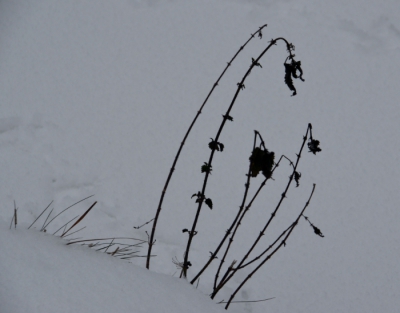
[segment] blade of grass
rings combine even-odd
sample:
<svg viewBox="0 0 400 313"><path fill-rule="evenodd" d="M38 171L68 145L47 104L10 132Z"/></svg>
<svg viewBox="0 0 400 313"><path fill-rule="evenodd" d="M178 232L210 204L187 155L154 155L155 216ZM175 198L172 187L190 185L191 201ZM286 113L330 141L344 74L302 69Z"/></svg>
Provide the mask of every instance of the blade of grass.
<svg viewBox="0 0 400 313"><path fill-rule="evenodd" d="M93 241L109 240L116 239L129 239L134 240L141 241L141 243L145 243L147 242L146 240L138 239L131 237L116 237L112 238L108 238L92 239L87 239L76 241L72 241L66 244L68 245L82 242Z"/></svg>
<svg viewBox="0 0 400 313"><path fill-rule="evenodd" d="M63 225L55 232L52 234L54 235L63 228L67 226L68 224L80 216L78 215Z"/></svg>
<svg viewBox="0 0 400 313"><path fill-rule="evenodd" d="M65 232L60 236L63 237L74 227L85 218L85 217L97 203L97 201L95 201L89 208L75 223Z"/></svg>
<svg viewBox="0 0 400 313"><path fill-rule="evenodd" d="M53 202L52 200L48 205L41 213L28 228L29 230L41 216L51 205Z"/></svg>
<svg viewBox="0 0 400 313"><path fill-rule="evenodd" d="M65 236L64 237L64 238L74 234L86 228L86 226L85 226L80 229Z"/></svg>
<svg viewBox="0 0 400 313"><path fill-rule="evenodd" d="M42 229L41 227L40 231L44 231L45 230L47 225L46 224L47 221L51 214L54 209L55 208L51 209L51 210L42 226Z"/></svg>
<svg viewBox="0 0 400 313"><path fill-rule="evenodd" d="M67 210L80 203L81 202L94 196L95 195L90 195L92 196L89 196L75 203L63 210L52 219L50 220L48 224L45 225L45 228L56 218L61 214Z"/></svg>

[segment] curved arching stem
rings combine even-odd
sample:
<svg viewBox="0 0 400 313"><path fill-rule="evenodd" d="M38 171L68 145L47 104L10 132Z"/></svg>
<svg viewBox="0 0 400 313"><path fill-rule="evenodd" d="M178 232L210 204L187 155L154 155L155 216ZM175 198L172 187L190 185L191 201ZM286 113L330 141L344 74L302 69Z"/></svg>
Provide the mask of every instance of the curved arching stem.
<svg viewBox="0 0 400 313"><path fill-rule="evenodd" d="M251 72L253 68L259 64L259 61L272 46L277 44L275 43L280 40L285 41L290 57L293 57L290 43L285 39L281 37L271 40L270 43L255 60L252 60L252 63L240 82L237 85L237 89L229 106L223 118L222 122L220 126L214 139L215 142L219 142L218 141L226 122L230 118L230 113L237 98L244 86L244 82ZM191 230L189 234L187 245L184 256L184 262L181 276L187 277L188 260L191 244L193 239L193 235L195 232L197 223L204 200L200 200L198 206L196 214ZM200 199L204 199L205 192L210 172L211 171L206 171L202 189ZM211 167L215 151L215 149L212 149L210 155L207 165Z"/></svg>
<svg viewBox="0 0 400 313"><path fill-rule="evenodd" d="M232 63L238 55L251 40L258 34L261 39L262 37L261 32L263 28L267 27L267 23L258 29L255 33L251 34L250 38L242 45L233 57L227 64L227 65L213 86L205 99L196 115L188 129L184 137L178 150L169 173L163 189L161 195L156 213L153 222L152 229L149 240L148 245L148 251L146 261L146 268L149 269L150 267L150 263L151 253L154 242L155 231L162 206L167 189L172 176L175 169L176 164L178 160L182 149L194 125L202 111L202 110L216 87L223 76Z"/></svg>

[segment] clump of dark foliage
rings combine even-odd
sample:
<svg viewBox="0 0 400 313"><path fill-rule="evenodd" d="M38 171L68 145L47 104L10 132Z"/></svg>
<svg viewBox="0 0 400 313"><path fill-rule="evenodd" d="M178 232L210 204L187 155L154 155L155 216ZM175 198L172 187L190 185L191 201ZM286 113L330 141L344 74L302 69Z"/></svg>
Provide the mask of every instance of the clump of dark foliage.
<svg viewBox="0 0 400 313"><path fill-rule="evenodd" d="M272 174L272 168L274 164L275 155L274 152L270 152L266 149L261 149L263 148L256 147L253 151L249 159L250 160L251 176L252 177L257 177L257 176L261 170L263 175L267 178L270 178Z"/></svg>
<svg viewBox="0 0 400 313"><path fill-rule="evenodd" d="M320 142L317 140L311 139L309 143L308 144L309 152L311 152L315 155L317 152L321 152L322 151L320 147L319 146Z"/></svg>
<svg viewBox="0 0 400 313"><path fill-rule="evenodd" d="M289 89L293 91L292 97L293 95L294 97L297 93L296 89L293 83L292 77L296 79L298 78L303 81L306 81L302 78L303 72L303 71L301 67L301 61L295 61L294 59L294 55L292 56L288 56L285 61L284 65L285 69L285 78L284 80ZM289 64L288 61L289 58L291 61ZM297 75L297 70L299 73L299 75Z"/></svg>

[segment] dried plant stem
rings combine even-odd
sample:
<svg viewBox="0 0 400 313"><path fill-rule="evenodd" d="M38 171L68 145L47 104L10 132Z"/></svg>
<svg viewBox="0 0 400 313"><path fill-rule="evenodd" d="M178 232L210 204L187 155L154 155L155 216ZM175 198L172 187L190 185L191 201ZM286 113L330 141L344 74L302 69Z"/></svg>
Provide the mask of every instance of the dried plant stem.
<svg viewBox="0 0 400 313"><path fill-rule="evenodd" d="M78 230L76 230L76 231L64 236L63 238L65 238L78 232L86 228L86 226L83 227Z"/></svg>
<svg viewBox="0 0 400 313"><path fill-rule="evenodd" d="M233 240L239 227L241 224L244 217L249 210L253 203L263 187L264 187L268 179L269 180L272 176L272 175L282 159L282 155L279 160L275 165L271 172L271 176L267 178L266 177L260 186L248 205L245 208L245 209L241 215L230 238L224 254L220 262L214 281L214 289L215 291L219 275L220 272L229 250L233 242ZM260 134L257 132L256 134L260 137L261 143L264 147L265 150L266 148L264 142ZM243 204L242 204L244 207L244 201ZM246 199L243 200L245 201Z"/></svg>
<svg viewBox="0 0 400 313"><path fill-rule="evenodd" d="M293 168L292 174L289 176L289 180L283 193L282 194L280 199L274 211L255 241L246 254L242 259L238 265L235 270L228 269L226 273L217 286L214 290L211 297L213 299L218 292L233 276L242 266L258 243L274 218L282 203L285 198L294 177L294 173L296 172L301 156L305 143L308 137L309 132L312 128L311 124L308 124L307 130L305 136L303 137L303 141L300 149L297 155L297 159L295 164Z"/></svg>
<svg viewBox="0 0 400 313"><path fill-rule="evenodd" d="M202 112L202 110L216 87L223 76L229 67L238 55L251 40L258 34L262 32L260 31L268 25L266 24L262 26L254 33L251 36L239 49L233 57L227 64L227 65L211 89L200 108L188 129L184 137L178 150L169 173L163 189L161 195L156 213L154 219L151 233L150 238L148 242L148 251L146 261L146 268L149 269L150 267L150 259L153 243L154 245L154 239L157 223L162 207L162 206L167 189L172 176L175 169L176 164L178 160L182 149L197 119Z"/></svg>
<svg viewBox="0 0 400 313"><path fill-rule="evenodd" d="M16 208L16 204L14 200L14 226L16 230L17 222L17 214L18 208Z"/></svg>
<svg viewBox="0 0 400 313"><path fill-rule="evenodd" d="M247 196L250 185L251 171L251 167L249 164L249 169L247 175L247 180L245 184L245 190L242 203L236 216L233 221L231 225L225 233L224 237L223 238L216 249L215 250L211 255L210 259L208 261L196 276L192 279L190 283L193 284L201 275L216 257L219 251L222 247L225 242L225 241L231 233L232 230L236 224L244 208L244 206ZM255 149L257 136L258 132L256 130L255 133L253 146L253 150Z"/></svg>
<svg viewBox="0 0 400 313"><path fill-rule="evenodd" d="M15 229L16 229L17 221L17 212L18 208L16 208L16 203L14 199L14 212L10 225L9 229L11 229L13 222L14 222Z"/></svg>
<svg viewBox="0 0 400 313"><path fill-rule="evenodd" d="M246 211L248 210L248 207L245 208L245 205L250 185L251 173L251 162L249 162L249 167L247 177L247 182L245 185L245 191L239 212L231 226L229 233L230 234L227 233L223 240L224 242L231 233L232 229L235 228L233 232L233 233L229 239L228 244L225 250L225 252L220 262L214 281L214 288L215 290L216 286L221 268L224 263L229 250L233 241L233 239L238 228L241 224L241 222L245 213L243 210ZM258 131L255 131L255 135L253 148L252 151L254 151L256 144L257 135L260 137L262 145L264 145L264 149L265 147L264 142Z"/></svg>
<svg viewBox="0 0 400 313"><path fill-rule="evenodd" d="M250 278L268 261L281 247L285 245L287 240L298 223L298 222L308 206L313 195L315 188L316 184L313 184L313 188L308 200L305 205L303 209L295 221L291 226L289 231L285 237L277 247L249 274L236 289L232 295L231 296L225 307L225 309L227 309L237 293Z"/></svg>
<svg viewBox="0 0 400 313"><path fill-rule="evenodd" d="M250 208L255 199L265 184L268 179L267 177L262 183L254 196L245 210L241 216L239 221L235 228L235 229L229 241L228 247L227 247L223 257L218 268L216 275L215 274L214 286L213 290L215 291L217 288L217 283L219 275L219 273L226 258L228 252L233 241L233 239L236 233L238 228L240 225L242 220L247 212ZM224 281L228 275L232 270L232 268L228 268L228 269L222 278L220 283Z"/></svg>
<svg viewBox="0 0 400 313"><path fill-rule="evenodd" d="M107 250L113 245L114 239L113 239L110 244L106 247L105 253L107 253Z"/></svg>
<svg viewBox="0 0 400 313"><path fill-rule="evenodd" d="M251 264L259 259L275 246L280 239L292 228L292 225L289 226L289 227L282 232L280 236L278 236L276 240L266 249L260 254L252 260L244 264L237 268L237 270L242 269Z"/></svg>
<svg viewBox="0 0 400 313"><path fill-rule="evenodd" d="M143 224L139 226L135 226L137 227L134 226L133 228L135 229L139 229L148 224L154 220L154 218L152 219L147 222L146 222Z"/></svg>
<svg viewBox="0 0 400 313"><path fill-rule="evenodd" d="M290 56L292 56L290 45L286 39L279 37L279 38L272 40L269 45L265 48L257 58L258 59L253 60L249 68L246 72L241 81L237 84L238 86L233 98L223 118L222 122L220 126L214 139L215 142L218 142L220 136L227 120L229 119L230 113L237 98L240 92L244 86L244 82L251 72L253 68L259 64L259 61L270 48L275 45L277 41L281 40L285 42ZM189 233L188 242L186 248L184 258L183 275L186 279L187 275L188 261L191 244L196 230L197 223L204 200L200 200L198 206L197 210L191 230ZM205 192L210 172L211 171L206 171L202 189L200 199L204 199ZM215 151L215 149L212 149L210 155L207 165L211 167Z"/></svg>
<svg viewBox="0 0 400 313"><path fill-rule="evenodd" d="M63 210L59 213L46 224L44 224L43 228L41 230L45 229L52 221L60 215L67 210L80 203L87 199L88 199L94 196L95 195L90 195L92 196L89 196L76 202L65 209ZM47 222L47 219L46 220Z"/></svg>
<svg viewBox="0 0 400 313"><path fill-rule="evenodd" d="M60 236L63 237L74 227L81 221L85 218L85 217L97 203L97 201L95 201L87 210L71 227Z"/></svg>
<svg viewBox="0 0 400 313"><path fill-rule="evenodd" d="M251 303L262 302L270 300L275 299L275 297L273 297L269 298L260 300L252 300L236 301L231 301L231 303ZM218 304L224 304L229 302L224 302L223 300L217 303Z"/></svg>
<svg viewBox="0 0 400 313"><path fill-rule="evenodd" d="M63 225L56 231L52 234L54 235L63 228L65 227L71 222L79 217L79 215L76 216Z"/></svg>
<svg viewBox="0 0 400 313"><path fill-rule="evenodd" d="M52 200L49 204L41 213L33 222L28 228L29 230L41 216L50 206L53 202Z"/></svg>
<svg viewBox="0 0 400 313"><path fill-rule="evenodd" d="M51 209L51 210L48 215L47 218L46 218L44 223L43 224L41 229L39 230L42 231L46 231L46 225L47 227L46 223L51 214L54 209L55 208Z"/></svg>
<svg viewBox="0 0 400 313"><path fill-rule="evenodd" d="M108 238L92 239L86 239L75 241L71 241L67 243L67 245L79 243L93 241L111 240L120 239L127 239L141 241L141 243L145 243L146 241L147 240L138 239L130 237L116 237L112 238Z"/></svg>

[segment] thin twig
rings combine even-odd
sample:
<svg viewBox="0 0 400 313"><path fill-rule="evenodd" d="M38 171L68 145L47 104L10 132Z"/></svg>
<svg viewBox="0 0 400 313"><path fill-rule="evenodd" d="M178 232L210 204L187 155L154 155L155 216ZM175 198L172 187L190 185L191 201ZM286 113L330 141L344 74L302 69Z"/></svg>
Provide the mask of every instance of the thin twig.
<svg viewBox="0 0 400 313"><path fill-rule="evenodd" d="M46 231L46 223L51 214L54 209L54 208L52 209L51 210L48 215L43 224L41 229L39 230L42 231Z"/></svg>
<svg viewBox="0 0 400 313"><path fill-rule="evenodd" d="M111 256L113 256L118 252L119 248L118 246L115 251L111 253Z"/></svg>
<svg viewBox="0 0 400 313"><path fill-rule="evenodd" d="M16 206L15 201L14 199L14 212L10 225L9 229L11 230L12 225L14 221L16 213L15 206Z"/></svg>
<svg viewBox="0 0 400 313"><path fill-rule="evenodd" d="M288 51L291 57L292 55L291 51L289 48L289 44L285 38L279 37L271 42L261 53L256 60L252 60L252 62L249 68L246 72L242 79L237 85L237 89L229 106L226 112L223 116L223 120L219 128L215 137L214 136L214 141L217 142L221 134L226 122L230 115L230 111L232 110L233 106L236 101L239 94L243 88L245 82L251 71L259 62L259 61L272 46L275 45L278 40L281 40L285 42L288 48ZM199 203L191 230L189 234L187 245L185 251L184 261L183 276L186 278L187 267L189 256L190 249L193 238L193 234L195 233L198 219L201 211L202 205L204 201L199 201ZM203 185L200 196L200 200L205 198L205 192L210 172L211 171L205 171L205 175ZM209 159L207 163L208 167L212 167L212 162L214 157L215 149L212 149L210 155Z"/></svg>
<svg viewBox="0 0 400 313"><path fill-rule="evenodd" d="M292 164L291 160L286 157L282 155L271 171L271 176L267 178L264 179L257 191L250 202L249 203L245 208L244 212L240 215L239 221L236 221L236 217L232 225L236 225L230 240L233 240L239 225L241 224L243 219L245 215L249 210L252 205L252 204L260 192L262 188L266 185L266 183L269 179L273 179L272 175L277 167L279 166L281 161L284 157L289 160L290 163ZM196 280L205 270L211 263L216 257L217 254L221 248L226 239L227 236L231 233L232 229L230 227L225 234L224 237L219 245L213 253L211 253L211 257L208 261L195 277L192 279L190 283L193 284ZM265 146L262 138L260 134L260 138L265 149ZM225 261L221 261L221 265L223 262ZM241 213L241 210L238 212Z"/></svg>
<svg viewBox="0 0 400 313"><path fill-rule="evenodd" d="M16 208L16 204L14 199L14 225L16 230L17 222L17 214L18 208Z"/></svg>
<svg viewBox="0 0 400 313"><path fill-rule="evenodd" d="M148 224L152 221L154 220L154 218L145 223L141 225L136 227L135 226L132 228L136 229L139 229L144 226Z"/></svg>
<svg viewBox="0 0 400 313"><path fill-rule="evenodd" d="M248 191L250 186L251 169L251 165L250 163L247 175L247 180L245 186L245 190L242 204L239 208L239 210L231 225L225 233L225 234L218 246L213 253L212 252L210 258L208 261L195 277L192 279L190 283L193 284L202 274L211 263L216 257L219 251L222 247L225 242L225 241L231 233L232 230L235 226L243 210ZM253 146L253 151L256 145L257 131L255 131L254 141ZM218 270L217 274L217 276L219 272Z"/></svg>
<svg viewBox="0 0 400 313"><path fill-rule="evenodd" d="M249 303L262 302L274 299L277 297L273 297L269 298L260 300L256 300L242 301L231 301L231 303ZM224 302L223 300L217 303L218 304L224 304L229 302Z"/></svg>
<svg viewBox="0 0 400 313"><path fill-rule="evenodd" d="M248 212L254 201L260 192L262 188L266 185L266 182L270 179L272 179L272 175L277 167L281 164L280 163L284 156L282 155L278 161L274 166L274 167L271 172L271 176L267 178L264 179L257 191L249 203L245 208L245 211L240 216L239 220L236 224L236 226L232 234L231 239L233 240L234 237L236 233L238 225L240 225L246 213ZM191 284L193 284L197 278L201 275L211 262L216 258L216 254L217 254L221 247L219 245L213 254L212 252L212 259L210 259L199 273L192 279ZM224 235L223 241L225 241L225 236L227 235ZM288 160L292 163L289 159Z"/></svg>
<svg viewBox="0 0 400 313"><path fill-rule="evenodd" d="M68 245L82 242L95 241L110 240L115 239L129 239L134 240L141 241L141 243L145 243L146 241L147 240L138 239L130 237L112 237L114 238L109 238L91 239L87 239L76 241L70 241L70 242L66 244Z"/></svg>
<svg viewBox="0 0 400 313"><path fill-rule="evenodd" d="M277 248L262 261L243 281L237 288L231 296L224 309L228 309L229 306L233 299L237 293L250 278L278 251L282 246L286 245L286 242L289 237L296 226L301 217L308 206L313 195L316 185L317 184L313 184L313 188L308 200L305 205L303 209L296 219L288 233L282 241Z"/></svg>
<svg viewBox="0 0 400 313"><path fill-rule="evenodd" d="M14 220L14 218L15 214L14 213L9 227L10 231Z"/></svg>
<svg viewBox="0 0 400 313"><path fill-rule="evenodd" d="M63 225L55 232L52 234L54 235L63 228L65 228L68 224L80 216L78 215Z"/></svg>
<svg viewBox="0 0 400 313"><path fill-rule="evenodd" d="M50 206L53 202L52 200L48 205L41 213L33 222L28 228L28 229L32 228L30 227L34 225L34 224L41 216Z"/></svg>
<svg viewBox="0 0 400 313"><path fill-rule="evenodd" d="M45 228L56 218L61 214L67 210L78 204L83 201L88 199L94 196L95 195L90 195L92 196L89 196L81 200L80 200L66 208L66 209L63 210L52 219L50 220L48 224L46 224L44 228Z"/></svg>
<svg viewBox="0 0 400 313"><path fill-rule="evenodd" d="M242 259L234 271L231 271L228 277L228 269L224 279L220 281L218 286L213 292L211 298L213 299L220 289L234 276L238 269L240 269L243 264L249 256L256 246L262 237L272 221L276 215L283 201L286 197L287 193L292 182L294 177L294 174L297 169L305 143L308 137L309 131L311 127L309 123L300 149L297 155L297 159L291 175L289 176L289 180L284 191L281 195L281 197L271 216L258 236L255 241L246 254Z"/></svg>
<svg viewBox="0 0 400 313"><path fill-rule="evenodd" d="M170 181L174 171L182 149L194 125L211 95L225 73L237 56L252 39L256 34L260 34L263 28L267 27L267 23L258 29L240 48L229 62L211 89L197 113L191 124L188 129L184 137L178 150L169 173L163 189L161 195L155 217L153 223L151 234L148 242L149 244L146 263L146 268L149 269L150 267L150 258L152 247L155 241L154 237L158 219L162 208L162 204Z"/></svg>
<svg viewBox="0 0 400 313"><path fill-rule="evenodd" d="M259 259L275 246L275 245L292 227L292 225L290 225L287 229L282 232L280 236L266 249L260 254L252 260L244 264L239 267L238 268L238 269L242 269L253 263Z"/></svg>
<svg viewBox="0 0 400 313"><path fill-rule="evenodd" d="M78 240L84 238L82 237L77 237L75 238L70 239L72 240Z"/></svg>
<svg viewBox="0 0 400 313"><path fill-rule="evenodd" d="M86 226L83 227L76 231L64 236L63 238L65 238L78 232L86 228Z"/></svg>
<svg viewBox="0 0 400 313"><path fill-rule="evenodd" d="M243 210L244 210L250 185L251 173L252 169L250 161L247 176L247 181L245 185L245 190L240 208L240 209L236 217L229 230L229 234L228 231L223 239L224 242L227 237L228 237L234 227L235 227L235 229L234 234L238 228L241 224L239 219L241 216ZM214 281L214 290L216 287L220 271L222 266L225 261L227 255L233 241L234 233L230 238L227 247L223 256L220 262L220 264L216 273ZM255 130L253 147L252 151L254 151L256 146L258 131ZM263 143L261 136L260 136L262 143Z"/></svg>

